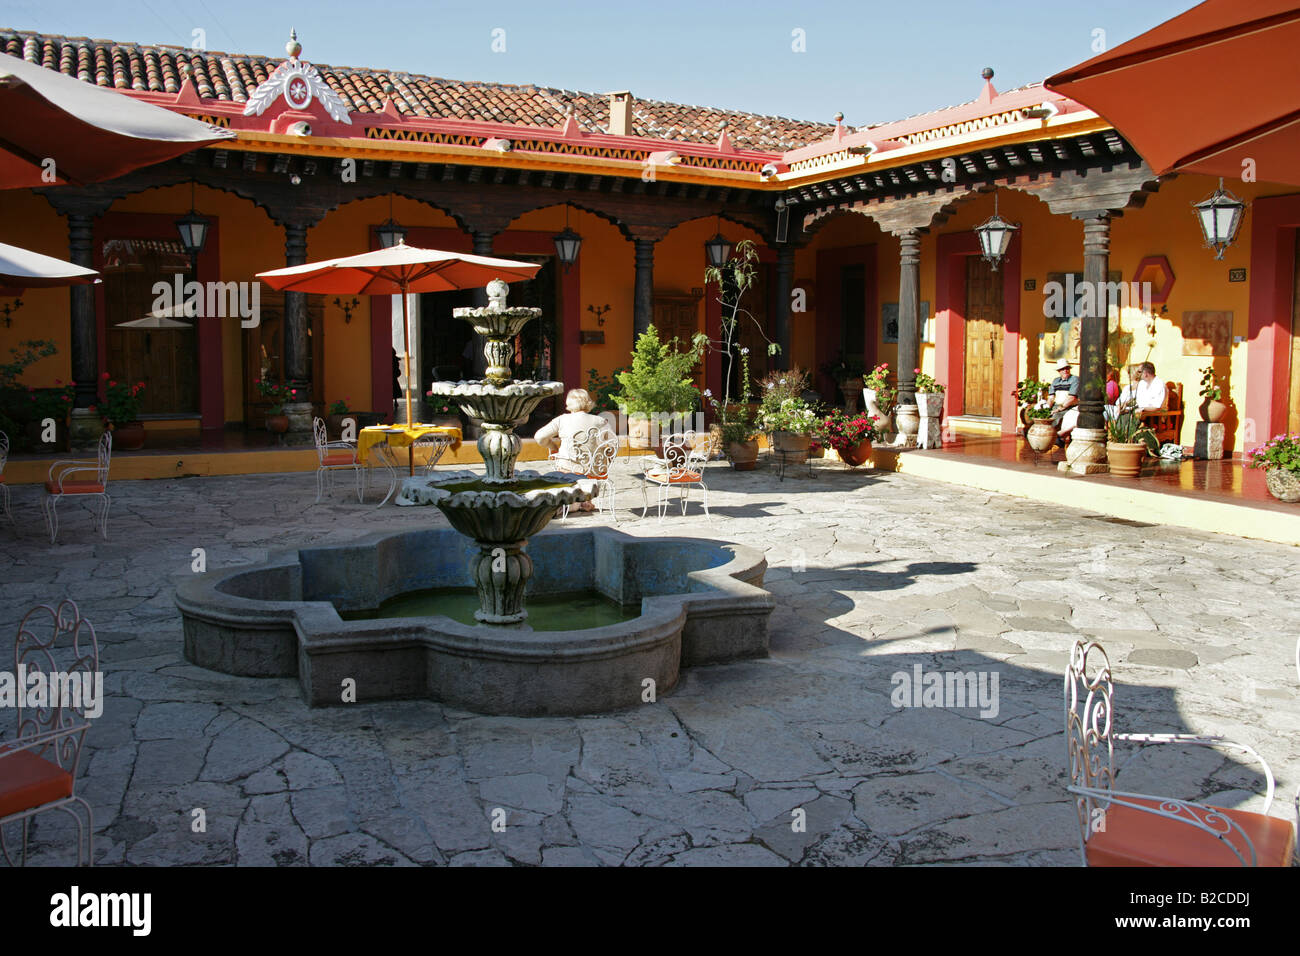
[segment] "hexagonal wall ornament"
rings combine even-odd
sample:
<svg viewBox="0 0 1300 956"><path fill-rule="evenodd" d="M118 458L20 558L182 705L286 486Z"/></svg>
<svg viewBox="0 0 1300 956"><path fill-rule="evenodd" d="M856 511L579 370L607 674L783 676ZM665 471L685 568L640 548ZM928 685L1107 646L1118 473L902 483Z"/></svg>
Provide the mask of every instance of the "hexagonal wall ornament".
<svg viewBox="0 0 1300 956"><path fill-rule="evenodd" d="M1151 303L1156 306L1166 303L1176 279L1166 256L1147 256L1140 262L1135 271L1133 281L1137 283L1151 283Z"/></svg>

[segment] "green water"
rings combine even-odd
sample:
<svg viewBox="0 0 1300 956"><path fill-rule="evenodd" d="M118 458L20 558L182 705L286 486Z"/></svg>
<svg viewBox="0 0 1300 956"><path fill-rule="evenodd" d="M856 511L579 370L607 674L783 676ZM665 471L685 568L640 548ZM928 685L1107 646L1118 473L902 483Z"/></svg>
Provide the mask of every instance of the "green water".
<svg viewBox="0 0 1300 956"><path fill-rule="evenodd" d="M573 482L558 482L539 479L517 480L501 483L491 483L481 479L476 479L459 482L438 484L434 487L453 493L468 492L488 492L509 491L522 494L529 491L557 489L571 487Z"/></svg>
<svg viewBox="0 0 1300 956"><path fill-rule="evenodd" d="M587 591L558 595L529 596L525 605L528 615L527 624L537 631L554 631L593 628L623 622L639 616L639 607L624 608L596 592ZM480 607L477 592L472 589L434 589L403 594L386 601L377 609L361 611L339 611L340 617L346 620L359 620L422 617L439 614L471 626L479 623L473 615Z"/></svg>

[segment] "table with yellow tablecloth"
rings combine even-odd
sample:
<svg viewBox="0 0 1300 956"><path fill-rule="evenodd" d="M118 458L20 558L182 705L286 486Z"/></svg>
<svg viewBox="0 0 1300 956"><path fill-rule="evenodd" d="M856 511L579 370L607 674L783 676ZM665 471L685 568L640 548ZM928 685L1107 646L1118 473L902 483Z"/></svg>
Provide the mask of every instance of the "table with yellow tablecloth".
<svg viewBox="0 0 1300 956"><path fill-rule="evenodd" d="M430 435L439 435L451 439L450 449L454 452L458 449L462 440L462 430L457 427L415 423L389 426L369 426L361 429L358 434L357 447L357 457L360 462L366 463L371 452L376 446L385 445L390 449L404 447L408 448L408 468L413 474L413 444L419 438Z"/></svg>

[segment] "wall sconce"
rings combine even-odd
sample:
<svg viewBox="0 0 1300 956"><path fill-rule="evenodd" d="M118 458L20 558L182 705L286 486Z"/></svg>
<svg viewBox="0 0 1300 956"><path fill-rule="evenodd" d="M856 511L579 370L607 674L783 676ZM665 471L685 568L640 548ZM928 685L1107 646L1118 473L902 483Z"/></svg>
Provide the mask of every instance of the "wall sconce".
<svg viewBox="0 0 1300 956"><path fill-rule="evenodd" d="M350 302L343 302L340 298L336 297L333 301L334 305L342 309L344 313L345 323L350 323L352 311L360 305L360 300L354 296Z"/></svg>
<svg viewBox="0 0 1300 956"><path fill-rule="evenodd" d="M602 307L598 308L593 305L588 305L588 311L595 314L598 326L603 327L605 319L602 317L612 308L607 304Z"/></svg>
<svg viewBox="0 0 1300 956"><path fill-rule="evenodd" d="M4 324L6 328L11 327L11 317L12 313L17 312L23 305L23 301L19 298L14 300L12 306L7 304L0 309L0 313L2 313L4 318Z"/></svg>

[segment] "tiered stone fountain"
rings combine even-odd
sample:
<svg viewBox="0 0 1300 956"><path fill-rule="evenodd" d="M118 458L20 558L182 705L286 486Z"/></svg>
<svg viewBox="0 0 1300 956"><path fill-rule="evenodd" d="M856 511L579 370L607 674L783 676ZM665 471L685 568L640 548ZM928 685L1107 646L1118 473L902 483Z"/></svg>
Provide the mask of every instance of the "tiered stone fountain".
<svg viewBox="0 0 1300 956"><path fill-rule="evenodd" d="M486 468L485 477L466 470L405 480L397 504L431 504L439 507L455 530L475 540L480 551L470 560L470 574L481 602L475 618L485 624L518 624L528 618L523 595L534 570L526 549L528 539L546 527L558 507L591 500L597 493L596 482L563 472L514 471L522 443L513 430L513 422L529 417L541 401L564 391L563 382L512 381L511 362L514 338L527 323L540 316L541 309L506 307L507 284L499 279L487 284L489 306L453 310L456 317L469 322L487 341L484 350L488 365L483 380L432 383L430 394L458 405L464 413L483 422L477 446Z"/></svg>

